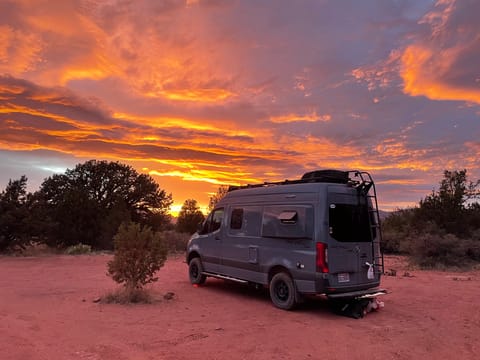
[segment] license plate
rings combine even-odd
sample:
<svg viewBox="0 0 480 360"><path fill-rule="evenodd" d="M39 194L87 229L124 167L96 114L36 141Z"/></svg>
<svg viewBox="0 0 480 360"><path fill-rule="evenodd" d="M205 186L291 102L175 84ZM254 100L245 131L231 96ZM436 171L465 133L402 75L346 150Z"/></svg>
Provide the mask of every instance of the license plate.
<svg viewBox="0 0 480 360"><path fill-rule="evenodd" d="M349 274L350 273L340 273L336 275L338 276L338 282L341 283L348 282L350 281Z"/></svg>

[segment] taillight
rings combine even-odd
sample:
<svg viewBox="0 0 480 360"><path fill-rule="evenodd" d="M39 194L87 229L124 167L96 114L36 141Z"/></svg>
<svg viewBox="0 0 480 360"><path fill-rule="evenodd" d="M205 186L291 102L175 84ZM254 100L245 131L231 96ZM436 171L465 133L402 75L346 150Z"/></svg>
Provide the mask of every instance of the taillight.
<svg viewBox="0 0 480 360"><path fill-rule="evenodd" d="M323 273L327 273L329 272L328 265L328 253L327 245L323 243L317 241L316 246L316 271L319 272Z"/></svg>

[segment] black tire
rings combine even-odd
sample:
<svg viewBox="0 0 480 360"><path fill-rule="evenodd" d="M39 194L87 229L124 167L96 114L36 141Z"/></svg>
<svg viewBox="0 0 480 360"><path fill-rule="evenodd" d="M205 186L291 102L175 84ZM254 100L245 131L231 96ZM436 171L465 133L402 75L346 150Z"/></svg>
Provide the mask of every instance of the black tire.
<svg viewBox="0 0 480 360"><path fill-rule="evenodd" d="M294 283L292 279L286 272L281 272L274 275L269 285L269 290L271 299L274 305L280 309L289 310L294 308L296 304L296 291Z"/></svg>
<svg viewBox="0 0 480 360"><path fill-rule="evenodd" d="M203 266L201 261L200 258L196 257L189 262L189 278L191 283L194 284L201 284L205 283L206 279L206 276L202 273L203 271Z"/></svg>

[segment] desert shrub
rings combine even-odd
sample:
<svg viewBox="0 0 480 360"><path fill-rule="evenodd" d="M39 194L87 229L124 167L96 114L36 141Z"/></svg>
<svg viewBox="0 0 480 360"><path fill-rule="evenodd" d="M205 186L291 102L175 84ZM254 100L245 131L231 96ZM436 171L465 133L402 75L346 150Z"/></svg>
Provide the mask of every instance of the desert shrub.
<svg viewBox="0 0 480 360"><path fill-rule="evenodd" d="M111 292L102 297L101 302L109 304L114 303L119 304L140 303L151 304L154 300L151 294L146 290L142 288L134 288L130 289L122 288Z"/></svg>
<svg viewBox="0 0 480 360"><path fill-rule="evenodd" d="M112 279L118 283L123 284L127 291L132 291L135 289L140 289L147 284L158 280L154 275L165 263L167 256L167 248L160 233L155 233L150 227L143 227L137 223L129 222L122 224L114 238L114 258L108 264L108 274Z"/></svg>
<svg viewBox="0 0 480 360"><path fill-rule="evenodd" d="M47 256L56 254L60 254L59 249L50 247L44 243L37 242L32 240L30 245L26 246L24 250L17 254L19 256L30 257Z"/></svg>
<svg viewBox="0 0 480 360"><path fill-rule="evenodd" d="M382 221L382 250L386 253L395 254L408 253L409 247L408 240L411 234L415 234L416 230L412 221L414 217L414 209L402 209L394 212Z"/></svg>
<svg viewBox="0 0 480 360"><path fill-rule="evenodd" d="M463 240L463 246L465 250L465 252L468 258L475 262L480 262L480 241L476 240L468 239L470 240Z"/></svg>
<svg viewBox="0 0 480 360"><path fill-rule="evenodd" d="M80 243L79 244L73 245L66 248L65 253L65 254L70 255L74 255L87 254L91 253L92 249L90 245L87 245Z"/></svg>
<svg viewBox="0 0 480 360"><path fill-rule="evenodd" d="M389 254L398 254L402 253L401 248L404 243L406 238L406 234L400 231L397 231L393 229L383 229L382 245L382 249L384 253Z"/></svg>
<svg viewBox="0 0 480 360"><path fill-rule="evenodd" d="M171 230L169 231L165 231L161 233L169 252L169 253L173 253L184 252L186 249L187 243L190 237L189 233L180 233L176 231Z"/></svg>
<svg viewBox="0 0 480 360"><path fill-rule="evenodd" d="M410 253L413 261L422 267L427 268L444 268L453 267L462 268L467 267L472 264L476 257L480 255L480 250L474 241L466 240L459 238L453 234L439 235L428 233L424 233L418 237L412 245Z"/></svg>

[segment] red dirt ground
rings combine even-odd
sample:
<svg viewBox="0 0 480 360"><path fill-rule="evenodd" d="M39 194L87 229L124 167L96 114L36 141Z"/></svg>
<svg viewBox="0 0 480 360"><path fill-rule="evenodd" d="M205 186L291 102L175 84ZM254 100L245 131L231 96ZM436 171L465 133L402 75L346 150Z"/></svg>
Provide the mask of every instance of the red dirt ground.
<svg viewBox="0 0 480 360"><path fill-rule="evenodd" d="M159 281L150 288L157 300L153 304L133 305L103 304L92 301L116 288L116 284L106 274L106 264L111 255L90 255L86 256L0 257L0 360L39 359L107 359L362 359L478 359L480 351L480 313L478 303L480 292L480 271L456 273L408 270L410 276L405 276L405 268L401 258L388 258L387 269L397 268L397 276L385 276L381 284L392 293L382 297L386 308L358 320L332 314L323 298L314 298L294 311L286 312L273 307L267 293L209 278L205 285L195 289L188 281L187 267L182 258L169 259L159 273ZM162 299L166 292L176 293L172 300Z"/></svg>

